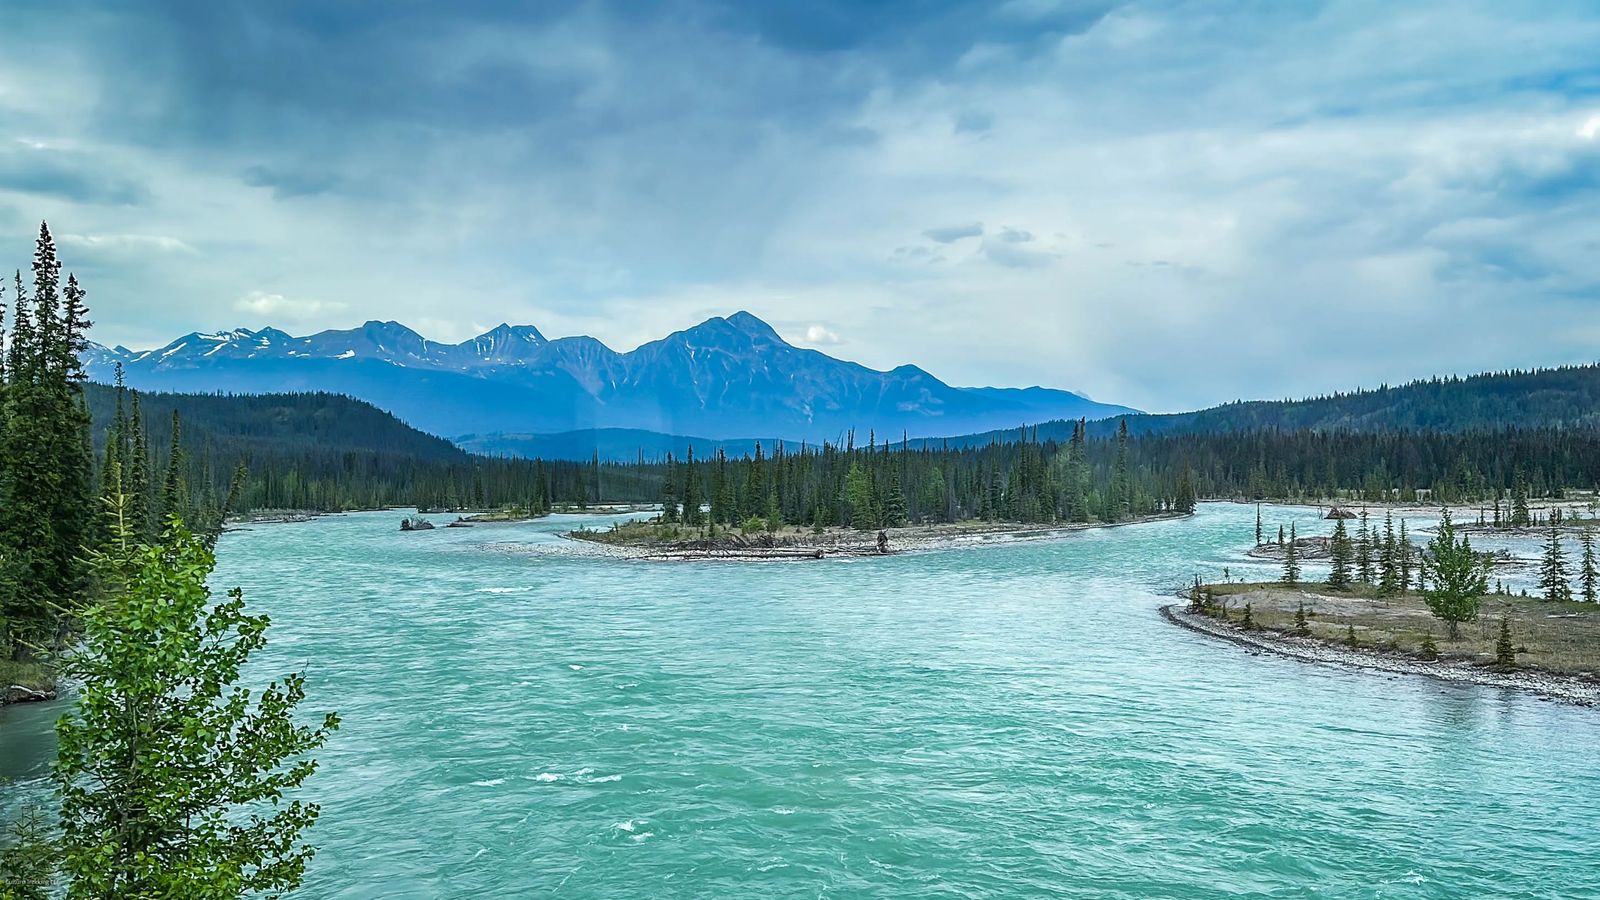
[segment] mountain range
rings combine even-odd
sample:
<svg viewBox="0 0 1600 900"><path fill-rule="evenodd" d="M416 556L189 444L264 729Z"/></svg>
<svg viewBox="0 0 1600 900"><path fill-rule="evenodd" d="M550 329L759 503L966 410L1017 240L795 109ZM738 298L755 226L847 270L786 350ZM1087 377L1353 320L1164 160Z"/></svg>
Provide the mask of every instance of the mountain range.
<svg viewBox="0 0 1600 900"><path fill-rule="evenodd" d="M1055 419L1098 418L1135 412L1067 391L1042 388L953 387L911 364L883 372L787 343L772 327L747 311L712 319L622 353L587 335L548 339L535 327L502 325L458 345L431 341L398 322L370 321L359 327L296 337L275 328L188 334L152 351L91 345L84 359L91 380L109 382L120 362L128 385L143 390L253 394L290 391L332 391L365 400L432 434L453 437L629 429L723 440L759 435L790 440L837 440L848 430L917 437L969 433Z"/></svg>

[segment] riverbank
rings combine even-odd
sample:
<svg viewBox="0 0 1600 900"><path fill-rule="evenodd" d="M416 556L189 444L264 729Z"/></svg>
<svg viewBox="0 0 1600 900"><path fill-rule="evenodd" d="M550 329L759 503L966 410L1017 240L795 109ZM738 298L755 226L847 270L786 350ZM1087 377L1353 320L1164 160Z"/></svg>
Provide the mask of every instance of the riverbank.
<svg viewBox="0 0 1600 900"><path fill-rule="evenodd" d="M1209 585L1218 605L1212 614L1192 613L1182 603L1161 607L1162 616L1181 627L1254 650L1297 660L1525 691L1578 705L1600 706L1600 610L1588 604L1551 604L1543 601L1498 595L1486 598L1479 621L1462 625L1460 641L1447 641L1443 625L1431 616L1419 596L1381 598L1359 593L1334 593L1320 586L1246 585ZM1516 669L1494 669L1494 647L1502 614L1510 623L1519 661ZM1303 604L1309 636L1295 635L1295 616ZM1431 639L1438 651L1432 660L1425 645ZM1246 604L1250 609L1250 628L1243 622Z"/></svg>
<svg viewBox="0 0 1600 900"><path fill-rule="evenodd" d="M700 530L651 522L622 523L608 530L577 530L565 536L597 549L601 554L618 558L669 561L724 559L774 560L778 559L811 560L851 556L870 556L908 552L922 552L1046 540L1090 529L1116 527L1182 518L1192 514L1173 513L1142 517L1119 523L1032 524L976 521L917 525L866 531L836 526L820 530L793 528L747 534L723 530L716 537L702 536Z"/></svg>
<svg viewBox="0 0 1600 900"><path fill-rule="evenodd" d="M0 660L0 706L26 702L41 702L55 699L57 695L57 683L53 670L44 664L33 662L17 662L9 660Z"/></svg>

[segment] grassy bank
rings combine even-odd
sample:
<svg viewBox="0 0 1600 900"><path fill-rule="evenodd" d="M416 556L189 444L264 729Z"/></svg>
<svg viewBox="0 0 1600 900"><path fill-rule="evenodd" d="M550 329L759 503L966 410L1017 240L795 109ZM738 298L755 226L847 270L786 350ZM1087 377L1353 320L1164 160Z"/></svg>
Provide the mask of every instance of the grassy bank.
<svg viewBox="0 0 1600 900"><path fill-rule="evenodd" d="M24 688L28 691L44 693L53 693L56 688L56 680L53 670L47 665L37 662L19 662L0 658L0 706L13 700L12 686Z"/></svg>
<svg viewBox="0 0 1600 900"><path fill-rule="evenodd" d="M1461 624L1459 640L1449 641L1446 625L1432 616L1421 595L1380 596L1370 587L1353 586L1349 591L1332 591L1324 584L1307 584L1291 587L1276 583L1206 585L1219 606L1216 618L1242 628L1247 603L1254 628L1291 636L1295 632L1297 611L1303 603L1311 639L1347 647L1353 629L1356 648L1426 657L1425 644L1431 638L1442 661L1485 666L1493 664L1502 615L1509 621L1518 667L1580 678L1600 678L1600 604L1556 603L1530 598L1497 594L1484 597L1478 620Z"/></svg>

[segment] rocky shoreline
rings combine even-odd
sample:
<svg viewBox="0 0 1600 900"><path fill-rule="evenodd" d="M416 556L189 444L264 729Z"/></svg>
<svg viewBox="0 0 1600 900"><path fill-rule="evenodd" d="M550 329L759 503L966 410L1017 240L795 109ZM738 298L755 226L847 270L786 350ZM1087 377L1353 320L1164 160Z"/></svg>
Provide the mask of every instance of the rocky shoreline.
<svg viewBox="0 0 1600 900"><path fill-rule="evenodd" d="M1312 638L1302 638L1267 630L1251 631L1202 615L1191 613L1178 603L1160 607L1160 614L1170 622L1191 631L1250 649L1300 661L1335 665L1394 674L1417 675L1450 682L1474 684L1529 692L1550 699L1588 707L1600 706L1600 682L1532 669L1503 672L1470 663L1444 660L1430 661L1374 649L1355 649Z"/></svg>

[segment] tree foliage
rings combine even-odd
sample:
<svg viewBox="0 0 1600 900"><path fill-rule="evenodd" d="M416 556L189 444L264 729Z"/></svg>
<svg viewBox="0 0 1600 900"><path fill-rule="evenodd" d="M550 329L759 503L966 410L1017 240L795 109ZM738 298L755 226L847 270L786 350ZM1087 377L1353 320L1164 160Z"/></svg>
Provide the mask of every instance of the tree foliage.
<svg viewBox="0 0 1600 900"><path fill-rule="evenodd" d="M106 599L84 612L82 641L65 662L65 671L80 683L75 711L58 722L59 754L55 777L61 798L61 859L70 898L156 897L227 898L296 888L313 851L299 840L318 815L317 804L286 797L317 769L307 754L323 745L339 722L331 713L316 726L298 723L294 712L305 696L303 674L292 674L256 693L241 684L241 672L250 656L266 644L267 616L248 614L238 588L215 602L205 582L215 563L211 549L175 516L167 518L159 544L139 544L123 498L112 498L113 541L93 559L95 573L105 587Z"/></svg>
<svg viewBox="0 0 1600 900"><path fill-rule="evenodd" d="M1458 536L1449 511L1444 510L1435 536L1428 546L1433 582L1431 589L1424 589L1424 598L1434 616L1445 622L1452 640L1459 638L1459 623L1476 620L1483 595L1487 592L1487 574L1481 561L1471 548L1469 539L1465 534Z"/></svg>

